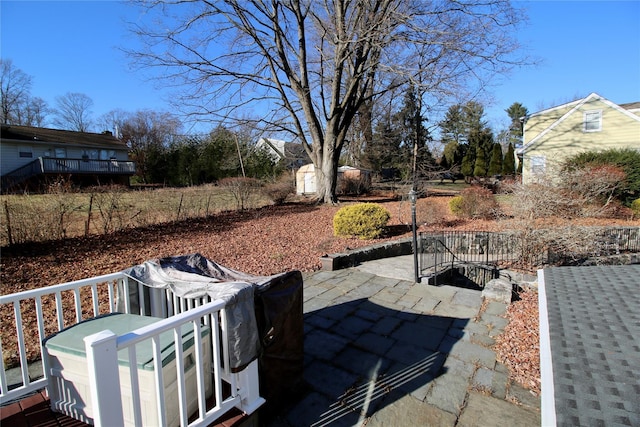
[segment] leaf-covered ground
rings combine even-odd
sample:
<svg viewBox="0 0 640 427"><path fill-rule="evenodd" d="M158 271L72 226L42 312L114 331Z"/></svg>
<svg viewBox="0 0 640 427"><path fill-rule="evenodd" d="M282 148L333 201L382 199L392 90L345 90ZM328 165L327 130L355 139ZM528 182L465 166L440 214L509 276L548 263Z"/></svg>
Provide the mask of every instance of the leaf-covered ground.
<svg viewBox="0 0 640 427"><path fill-rule="evenodd" d="M197 252L224 266L257 275L268 275L290 270L313 271L320 267L319 256L390 240L410 236L411 209L407 202L373 200L379 202L392 213L388 231L384 238L371 241L333 237L332 218L339 207L300 203L269 207L243 212L225 212L208 218L130 230L109 235L40 244L25 245L2 249L0 261L1 271L1 293L6 294L119 271L150 259ZM508 337L498 347L501 359L510 366L515 377L521 383L534 389L539 385L539 357L533 349L537 347L537 306L527 297L511 307L509 315L511 321L506 333ZM461 220L448 215L447 197L423 198L418 203L418 222L427 224L420 229L440 229L447 228L495 231L510 228L507 222ZM15 350L4 344L13 341L5 334L16 334L6 327L2 327L4 360L16 359ZM12 310L5 307L0 309L3 326L12 323ZM28 336L32 346L37 346L38 336Z"/></svg>
<svg viewBox="0 0 640 427"><path fill-rule="evenodd" d="M511 378L539 396L541 390L540 373L540 362L538 303L538 293L533 291L527 291L520 294L520 300L513 303L508 307L506 316L509 321L503 333L496 338L496 343L494 347L497 353L497 360L508 366Z"/></svg>
<svg viewBox="0 0 640 427"><path fill-rule="evenodd" d="M244 212L227 212L206 218L125 231L109 235L40 244L34 244L4 249L1 258L3 293L60 283L122 270L150 259L183 254L199 253L225 266L253 274L273 274L294 269L310 271L318 268L321 255L372 244L372 241L333 237L332 219L338 207L309 204L294 204L283 206L272 206ZM386 240L408 235L409 228L398 223L396 214L390 223L391 235L386 236ZM390 210L397 210L398 202L386 204Z"/></svg>

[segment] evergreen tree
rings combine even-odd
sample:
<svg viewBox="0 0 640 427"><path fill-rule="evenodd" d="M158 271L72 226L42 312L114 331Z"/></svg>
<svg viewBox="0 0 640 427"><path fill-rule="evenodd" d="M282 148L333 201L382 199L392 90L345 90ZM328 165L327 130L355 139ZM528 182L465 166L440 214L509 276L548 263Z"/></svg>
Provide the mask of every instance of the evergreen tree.
<svg viewBox="0 0 640 427"><path fill-rule="evenodd" d="M470 136L475 132L479 132L487 128L487 123L482 118L484 114L484 107L479 103L474 101L470 101L464 104L457 104L449 107L444 119L439 124L442 136L442 142L447 143L454 141L459 144L464 144L469 143Z"/></svg>
<svg viewBox="0 0 640 427"><path fill-rule="evenodd" d="M480 132L486 130L488 127L487 122L483 119L484 113L484 109L483 105L475 101L470 101L465 104L463 108L463 112L464 124L466 128L467 136L475 132Z"/></svg>
<svg viewBox="0 0 640 427"><path fill-rule="evenodd" d="M509 128L509 142L515 145L522 143L523 131L523 118L528 115L528 109L518 102L514 102L505 112L510 116L511 122Z"/></svg>
<svg viewBox="0 0 640 427"><path fill-rule="evenodd" d="M493 149L494 141L492 130L485 126L484 126L476 130L475 129L470 133L469 140L469 144L473 146L477 149L482 149L485 153L486 158L488 159Z"/></svg>
<svg viewBox="0 0 640 427"><path fill-rule="evenodd" d="M476 156L472 160L472 165L474 165L474 171L473 176L486 176L488 167L489 159L490 159L494 143L493 142L493 136L491 130L485 127L478 128L480 129L473 130L469 138L469 144ZM478 158L482 155L480 175L476 173L476 166L478 162Z"/></svg>
<svg viewBox="0 0 640 427"><path fill-rule="evenodd" d="M394 127L390 115L384 115L377 123L375 127L372 140L364 155L365 161L369 168L375 171L380 171L387 168L396 168L400 162L401 154L401 139Z"/></svg>
<svg viewBox="0 0 640 427"><path fill-rule="evenodd" d="M456 166L460 166L463 158L466 153L467 144L459 144L455 141L451 141L446 144L443 150L443 156L446 160L446 164L447 164L449 168Z"/></svg>
<svg viewBox="0 0 640 427"><path fill-rule="evenodd" d="M401 144L404 156L408 161L404 167L412 167L415 159L417 170L431 169L434 165L435 161L426 143L431 139L428 130L425 125L426 119L423 115L421 106L422 102L415 86L409 85L404 97L404 102L402 108L394 117L394 121L402 140ZM413 160L413 152L415 146L417 149L417 157Z"/></svg>
<svg viewBox="0 0 640 427"><path fill-rule="evenodd" d="M461 172L465 177L466 181L468 177L473 176L474 172L474 164L472 159L476 158L473 154L473 150L468 150L462 160L461 171Z"/></svg>
<svg viewBox="0 0 640 427"><path fill-rule="evenodd" d="M480 177L486 176L487 172L486 161L484 150L480 149L481 150L477 150L475 164L473 172L473 176Z"/></svg>
<svg viewBox="0 0 640 427"><path fill-rule="evenodd" d="M453 143L460 144L466 143L466 139L468 135L468 130L465 126L463 108L462 104L455 104L457 105L450 106L445 115L445 118L438 124L441 130L442 140L445 144Z"/></svg>
<svg viewBox="0 0 640 427"><path fill-rule="evenodd" d="M447 158L443 153L443 156L441 157L439 165L441 169L446 170L450 168L451 167L447 160Z"/></svg>
<svg viewBox="0 0 640 427"><path fill-rule="evenodd" d="M461 164L464 156L468 156L467 162L469 167L463 169L462 173L466 176L472 176L477 153L480 151L484 152L485 159L489 158L493 144L493 135L485 120L483 120L484 110L483 106L479 103L474 101L470 101L463 105L455 105L449 108L443 121L439 123L443 136L443 140L446 144L444 152L449 164ZM458 156L458 160L454 160L454 156Z"/></svg>
<svg viewBox="0 0 640 427"><path fill-rule="evenodd" d="M614 194L619 200L629 204L640 195L640 151L630 148L624 148L622 149L610 149L602 151L589 151L576 154L565 160L564 165L565 169L579 168L588 166L597 167L614 167L619 168L625 173L626 177L618 186L615 190Z"/></svg>
<svg viewBox="0 0 640 427"><path fill-rule="evenodd" d="M510 143L506 154L503 162L502 173L505 176L515 175L515 161L514 146Z"/></svg>
<svg viewBox="0 0 640 427"><path fill-rule="evenodd" d="M243 153L244 162L244 166L247 176L258 179L274 179L285 170L285 162L283 161L278 162L273 156L271 152L265 147L256 148L255 146L250 146L247 144L241 144L245 149L246 153Z"/></svg>
<svg viewBox="0 0 640 427"><path fill-rule="evenodd" d="M387 168L393 168L400 172L401 176L409 178L412 173L414 147L417 147L416 170L428 170L434 167L435 161L428 147L428 143L431 139L429 132L425 125L426 120L421 111L421 101L415 87L409 86L405 92L402 104L399 109L389 109L385 114L381 114L375 126L372 141L368 146L363 158L370 169L378 171Z"/></svg>
<svg viewBox="0 0 640 427"><path fill-rule="evenodd" d="M184 139L179 139L173 142L168 150L169 162L172 166L165 174L164 181L173 186L189 186L202 184L199 179L199 168L198 161L200 157L200 151L202 142L200 138L196 137L188 137Z"/></svg>
<svg viewBox="0 0 640 427"><path fill-rule="evenodd" d="M234 133L226 128L219 126L210 132L207 138L203 141L201 155L200 159L201 163L200 173L204 175L201 182L213 182L226 177L240 176L241 169L238 156Z"/></svg>
<svg viewBox="0 0 640 427"><path fill-rule="evenodd" d="M500 175L502 173L503 165L503 161L502 150L500 144L494 143L490 160L488 174L490 176Z"/></svg>

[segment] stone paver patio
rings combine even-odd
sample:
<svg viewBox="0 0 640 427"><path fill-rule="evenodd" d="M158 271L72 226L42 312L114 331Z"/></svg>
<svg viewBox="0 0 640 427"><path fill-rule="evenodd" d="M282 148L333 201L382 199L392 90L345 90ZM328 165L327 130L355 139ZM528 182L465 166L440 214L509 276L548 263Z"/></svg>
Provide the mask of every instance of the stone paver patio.
<svg viewBox="0 0 640 427"><path fill-rule="evenodd" d="M495 302L484 304L480 291L447 286L438 287L414 283L411 257L397 257L364 263L359 267L335 271L322 271L306 274L304 280L305 362L304 376L307 391L283 414L269 423L271 427L332 425L337 426L540 426L540 402L538 397L508 379L506 367L496 361L496 354L490 347L507 322L503 316L507 304Z"/></svg>

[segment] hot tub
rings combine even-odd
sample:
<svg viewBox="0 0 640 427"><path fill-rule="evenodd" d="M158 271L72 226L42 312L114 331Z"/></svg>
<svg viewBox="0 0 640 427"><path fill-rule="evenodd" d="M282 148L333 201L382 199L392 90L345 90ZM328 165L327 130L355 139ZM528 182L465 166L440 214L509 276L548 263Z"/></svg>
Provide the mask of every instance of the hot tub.
<svg viewBox="0 0 640 427"><path fill-rule="evenodd" d="M52 408L86 423L93 424L93 409L91 398L85 348L83 338L107 329L118 335L122 335L161 320L160 318L118 313L114 313L78 323L47 338L44 343L45 352L48 362L49 385L48 389ZM155 426L159 425L152 344L149 340L136 345L136 361L140 394L142 420L145 425ZM168 426L179 426L179 403L173 330L160 335L163 380L165 397L164 407ZM196 359L193 333L193 329L190 325L182 328L185 384L188 413L193 414L198 409L197 394L197 378L195 366ZM119 351L118 358L120 376L121 396L113 396L122 400L125 425L134 425L134 419L128 351ZM212 393L211 344L210 329L203 325L202 330L205 395L209 398Z"/></svg>

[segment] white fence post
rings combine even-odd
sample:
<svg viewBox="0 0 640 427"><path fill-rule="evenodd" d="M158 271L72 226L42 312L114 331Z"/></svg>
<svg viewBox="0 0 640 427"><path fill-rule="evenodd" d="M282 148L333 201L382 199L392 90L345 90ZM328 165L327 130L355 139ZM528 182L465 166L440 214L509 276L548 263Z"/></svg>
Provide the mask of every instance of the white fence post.
<svg viewBox="0 0 640 427"><path fill-rule="evenodd" d="M265 401L259 394L258 362L254 360L243 370L237 374L238 378L238 384L240 388L241 402L241 409L248 414L252 413L260 407Z"/></svg>
<svg viewBox="0 0 640 427"><path fill-rule="evenodd" d="M120 387L117 351L117 335L107 329L84 338L85 345L94 424L97 427L113 425L123 425L124 421Z"/></svg>

